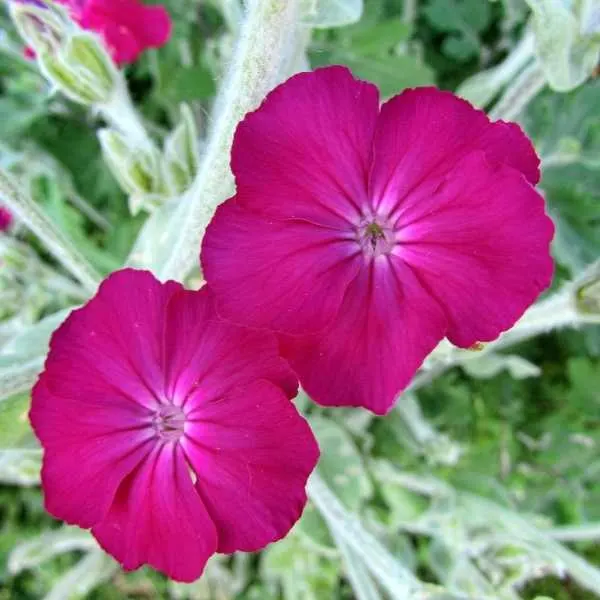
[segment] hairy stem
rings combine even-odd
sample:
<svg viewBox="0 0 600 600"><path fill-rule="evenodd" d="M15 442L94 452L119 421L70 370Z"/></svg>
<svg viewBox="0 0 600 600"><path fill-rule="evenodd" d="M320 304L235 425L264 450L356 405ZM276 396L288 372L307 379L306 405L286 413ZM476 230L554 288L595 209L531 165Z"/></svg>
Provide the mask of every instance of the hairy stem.
<svg viewBox="0 0 600 600"><path fill-rule="evenodd" d="M124 78L121 77L109 102L96 106L98 111L109 123L129 140L133 146L137 145L141 147L152 147L153 143L147 132L140 115L134 105L129 94Z"/></svg>
<svg viewBox="0 0 600 600"><path fill-rule="evenodd" d="M216 208L233 191L233 179L229 165L231 145L236 126L247 112L254 109L278 81L281 76L280 67L289 58L287 48L289 40L294 39L300 0L250 0L245 19L241 26L240 37L226 78L215 104L213 122L203 160L192 187L182 200L169 225L177 230L177 234L167 256L158 273L161 278L183 279L197 263L200 242L204 231Z"/></svg>
<svg viewBox="0 0 600 600"><path fill-rule="evenodd" d="M521 73L507 89L490 112L490 117L494 120L514 120L524 109L538 94L546 85L546 79L539 63L535 60Z"/></svg>

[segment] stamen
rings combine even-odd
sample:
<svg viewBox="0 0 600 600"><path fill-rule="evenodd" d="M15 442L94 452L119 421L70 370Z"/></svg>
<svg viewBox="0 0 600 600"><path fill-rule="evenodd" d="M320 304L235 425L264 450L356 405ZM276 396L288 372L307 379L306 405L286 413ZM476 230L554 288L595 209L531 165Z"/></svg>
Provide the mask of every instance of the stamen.
<svg viewBox="0 0 600 600"><path fill-rule="evenodd" d="M170 404L162 404L152 419L152 424L156 432L161 439L165 441L178 441L183 434L186 421L186 417L184 412L181 407Z"/></svg>
<svg viewBox="0 0 600 600"><path fill-rule="evenodd" d="M372 218L358 227L357 233L359 242L366 256L374 257L390 253L395 244L393 234L389 227L383 225Z"/></svg>

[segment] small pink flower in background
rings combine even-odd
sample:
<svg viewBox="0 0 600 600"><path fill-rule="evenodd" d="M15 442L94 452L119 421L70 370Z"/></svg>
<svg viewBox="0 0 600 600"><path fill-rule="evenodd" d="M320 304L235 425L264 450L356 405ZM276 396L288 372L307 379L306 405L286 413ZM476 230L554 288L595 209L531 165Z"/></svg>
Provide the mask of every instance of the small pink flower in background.
<svg viewBox="0 0 600 600"><path fill-rule="evenodd" d="M248 115L237 129L231 158L238 193L218 210L204 237L201 257L204 276L216 297L218 313L234 322L279 332L283 350L308 394L320 404L363 406L384 415L431 350L445 337L460 348L493 339L511 326L552 280L553 265L549 252L554 227L544 211L544 201L534 188L539 178L539 161L530 142L516 124L490 122L486 115L452 94L432 88L410 89L380 106L377 87L354 79L346 68L332 67L294 76L271 93L257 111Z"/></svg>
<svg viewBox="0 0 600 600"><path fill-rule="evenodd" d="M143 4L140 0L55 0L68 8L71 18L83 28L98 33L102 38L114 61L119 65L135 62L144 51L150 48L159 48L165 45L170 38L172 29L171 19L166 8L160 5L151 6ZM24 50L24 56L29 59L35 58L35 51L27 46ZM41 0L27 0L32 2L41 4Z"/></svg>
<svg viewBox="0 0 600 600"><path fill-rule="evenodd" d="M141 53L150 48L159 48L166 44L171 34L171 19L166 9L162 6L151 6L145 5L139 0L62 0L71 7L75 18L83 28L94 31L101 35L115 60L119 65L136 61Z"/></svg>
<svg viewBox="0 0 600 600"><path fill-rule="evenodd" d="M206 288L198 292L185 291L177 282L160 283L149 272L126 270L111 274L88 305L74 312L53 336L45 368L33 392L31 421L44 449L42 480L47 510L58 519L90 529L101 545L129 570L146 563L181 581L192 581L200 576L208 558L215 552L254 551L284 536L299 517L306 501L305 484L318 459L318 447L307 423L297 412L290 399L296 394L297 380L279 353L274 335L245 329L216 319L211 292Z"/></svg>
<svg viewBox="0 0 600 600"><path fill-rule="evenodd" d="M12 224L14 219L12 214L9 210L2 206L0 206L0 232L4 232L9 230Z"/></svg>

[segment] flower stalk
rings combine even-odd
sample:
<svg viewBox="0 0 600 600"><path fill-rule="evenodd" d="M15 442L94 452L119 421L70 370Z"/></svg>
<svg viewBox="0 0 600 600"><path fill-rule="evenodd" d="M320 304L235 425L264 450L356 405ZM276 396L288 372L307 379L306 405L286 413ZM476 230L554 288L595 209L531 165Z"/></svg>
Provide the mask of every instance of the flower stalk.
<svg viewBox="0 0 600 600"><path fill-rule="evenodd" d="M137 146L145 149L153 149L154 145L147 131L139 113L134 106L128 91L126 83L123 76L120 72L110 99L106 102L97 104L95 108L101 115L129 141L130 148Z"/></svg>
<svg viewBox="0 0 600 600"><path fill-rule="evenodd" d="M193 183L167 227L177 232L167 257L157 274L163 279L184 279L198 262L198 247L204 231L216 208L233 190L233 179L229 165L229 156L235 128L246 113L254 109L277 82L280 75L281 61L287 59L286 47L289 39L294 37L300 6L300 0L252 0L248 3L246 17L241 27L239 41L223 86L215 103L213 123L203 160Z"/></svg>
<svg viewBox="0 0 600 600"><path fill-rule="evenodd" d="M490 111L490 117L494 120L503 120L508 121L516 119L525 108L541 91L546 85L546 77L538 61L532 61L508 87L496 104Z"/></svg>

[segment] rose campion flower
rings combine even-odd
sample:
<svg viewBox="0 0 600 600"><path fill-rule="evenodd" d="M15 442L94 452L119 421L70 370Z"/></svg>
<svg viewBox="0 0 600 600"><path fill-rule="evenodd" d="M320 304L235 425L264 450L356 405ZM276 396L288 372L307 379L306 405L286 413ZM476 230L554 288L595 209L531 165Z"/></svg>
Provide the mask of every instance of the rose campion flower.
<svg viewBox="0 0 600 600"><path fill-rule="evenodd" d="M83 28L94 31L101 35L117 64L122 64L135 62L141 53L150 48L159 48L166 44L170 37L172 28L170 16L165 7L159 5L155 6L144 5L140 0L64 0L75 9L75 18Z"/></svg>
<svg viewBox="0 0 600 600"><path fill-rule="evenodd" d="M170 38L172 27L171 19L165 7L160 5L152 6L145 5L139 0L55 0L60 4L66 6L72 19L83 28L98 33L117 64L122 65L135 62L144 51L150 48L159 48L165 45ZM26 58L35 58L35 51L28 47L23 51ZM19 0L39 4L43 3L38 0Z"/></svg>
<svg viewBox="0 0 600 600"><path fill-rule="evenodd" d="M208 558L215 552L254 551L284 536L298 519L306 502L305 483L317 460L319 450L309 427L290 401L297 391L297 380L285 361L279 356L275 335L249 330L216 319L211 292L206 287L198 292L185 291L177 282L160 283L148 272L127 269L111 275L102 283L96 296L82 308L74 311L53 336L45 368L33 391L31 422L44 450L42 478L46 509L58 519L90 529L103 548L130 570L147 563L177 580L191 582L200 576Z"/></svg>
<svg viewBox="0 0 600 600"><path fill-rule="evenodd" d="M484 113L450 93L431 88L409 89L380 106L377 87L354 79L347 68L331 67L296 75L273 91L256 111L248 115L238 127L233 143L232 166L238 193L219 208L203 239L201 260L204 276L215 294L219 314L232 322L278 332L284 352L308 394L320 404L363 406L384 415L427 355L445 337L461 348L492 340L513 324L551 281L553 266L549 251L554 228L534 187L539 178L539 161L531 144L517 125L501 122L491 123Z"/></svg>
<svg viewBox="0 0 600 600"><path fill-rule="evenodd" d="M2 206L0 206L0 232L4 232L9 230L12 224L14 219L12 214L9 210Z"/></svg>

